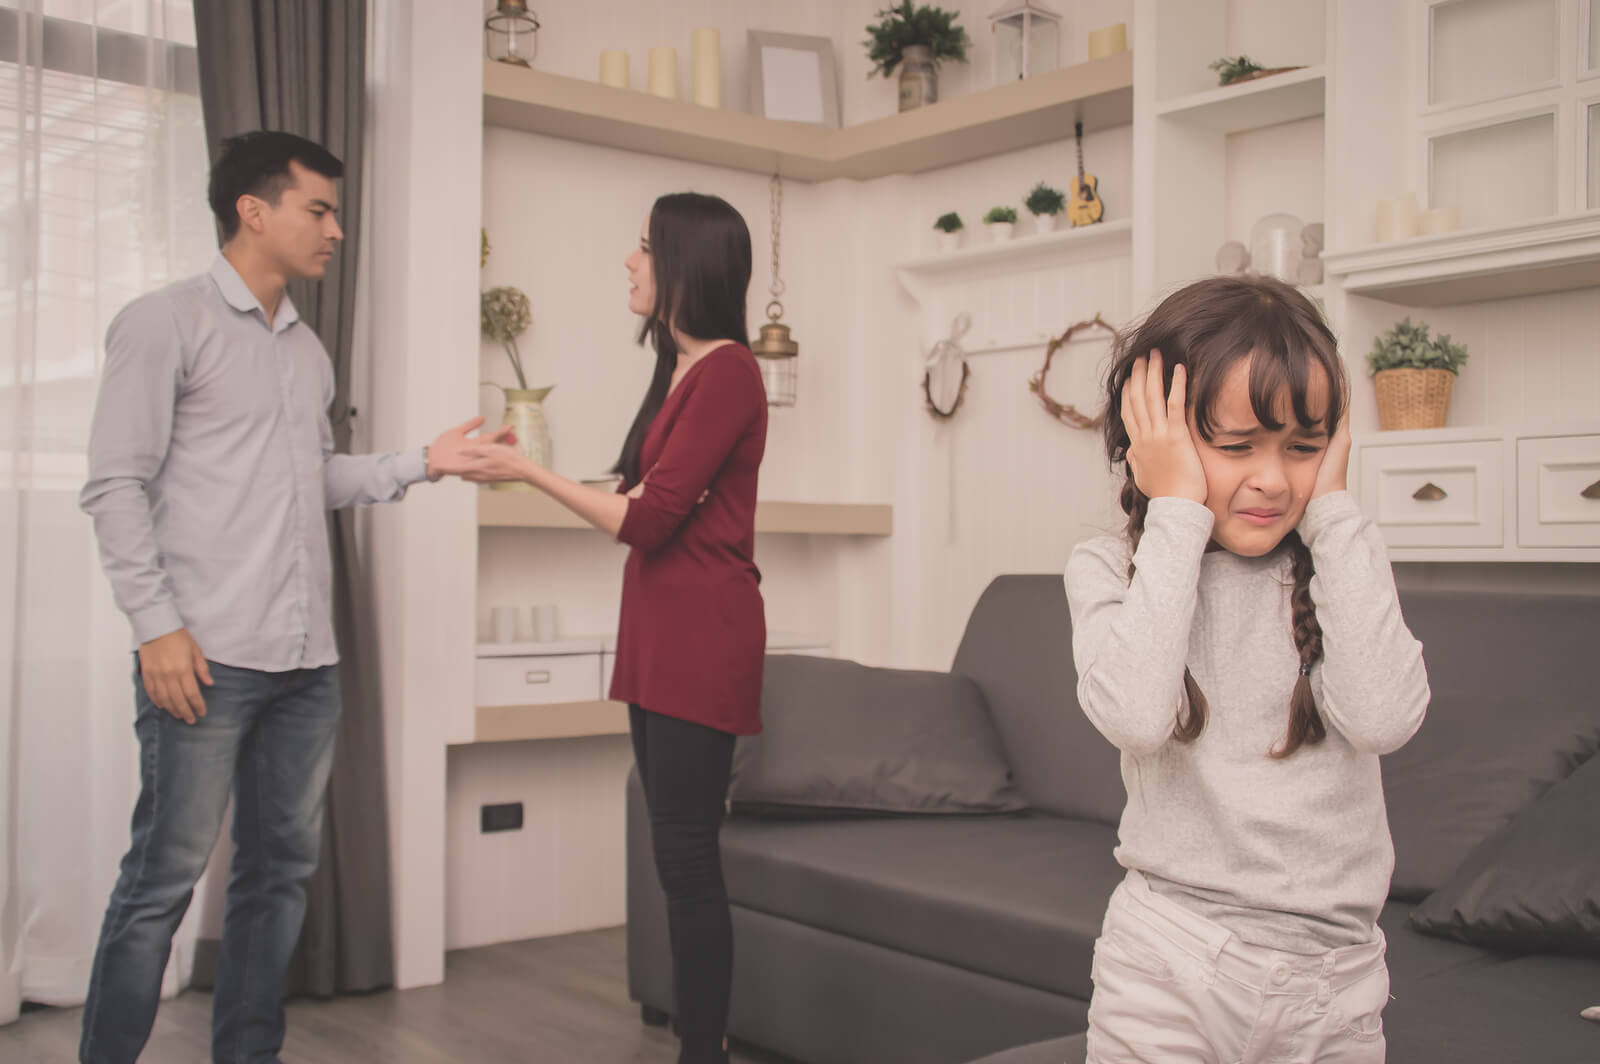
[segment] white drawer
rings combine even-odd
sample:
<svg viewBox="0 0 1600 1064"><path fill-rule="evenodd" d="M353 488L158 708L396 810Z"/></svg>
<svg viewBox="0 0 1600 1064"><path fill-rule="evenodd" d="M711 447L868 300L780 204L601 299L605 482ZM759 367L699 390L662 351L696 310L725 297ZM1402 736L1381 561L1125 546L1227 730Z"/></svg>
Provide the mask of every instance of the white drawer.
<svg viewBox="0 0 1600 1064"><path fill-rule="evenodd" d="M601 656L596 653L571 655L550 655L480 658L476 662L476 705L480 707L595 701L604 697L600 687Z"/></svg>
<svg viewBox="0 0 1600 1064"><path fill-rule="evenodd" d="M1524 547L1600 547L1600 434L1519 439L1517 443L1518 467L1518 544Z"/></svg>
<svg viewBox="0 0 1600 1064"><path fill-rule="evenodd" d="M1416 444L1377 445L1361 449L1359 460L1360 496L1363 510L1379 525L1388 544L1397 547L1499 547L1504 541L1503 443L1491 440Z"/></svg>

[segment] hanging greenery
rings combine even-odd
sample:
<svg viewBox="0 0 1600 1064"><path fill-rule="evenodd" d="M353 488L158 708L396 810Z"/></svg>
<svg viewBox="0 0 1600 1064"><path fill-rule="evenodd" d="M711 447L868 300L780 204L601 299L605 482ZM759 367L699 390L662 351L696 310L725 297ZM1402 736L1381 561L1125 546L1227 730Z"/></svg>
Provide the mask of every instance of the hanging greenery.
<svg viewBox="0 0 1600 1064"><path fill-rule="evenodd" d="M927 5L916 7L911 0L902 0L901 4L877 11L879 22L866 28L870 38L863 43L874 66L868 77L878 73L888 78L901 61L903 49L910 46L927 46L931 51L935 65L945 58L965 63L972 41L964 27L955 24L959 13Z"/></svg>

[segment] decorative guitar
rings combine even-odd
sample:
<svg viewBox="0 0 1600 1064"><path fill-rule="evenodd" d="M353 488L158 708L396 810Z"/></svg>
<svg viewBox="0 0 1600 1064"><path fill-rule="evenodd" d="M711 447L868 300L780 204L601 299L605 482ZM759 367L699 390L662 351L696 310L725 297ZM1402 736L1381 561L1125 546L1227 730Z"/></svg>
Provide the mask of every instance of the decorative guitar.
<svg viewBox="0 0 1600 1064"><path fill-rule="evenodd" d="M1104 204L1098 194L1098 178L1084 172L1082 140L1083 129L1081 121L1074 124L1077 145L1078 175L1070 180L1070 194L1067 212L1071 225L1077 227L1100 222L1104 214Z"/></svg>

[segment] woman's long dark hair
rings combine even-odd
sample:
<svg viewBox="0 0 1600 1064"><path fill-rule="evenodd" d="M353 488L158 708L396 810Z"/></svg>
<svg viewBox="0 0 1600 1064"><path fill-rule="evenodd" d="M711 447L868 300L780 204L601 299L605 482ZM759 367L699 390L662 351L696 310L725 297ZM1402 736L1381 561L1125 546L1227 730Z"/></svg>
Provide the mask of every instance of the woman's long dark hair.
<svg viewBox="0 0 1600 1064"><path fill-rule="evenodd" d="M1186 365L1187 400L1202 438L1212 439L1214 403L1228 373L1241 359L1250 359L1249 392L1253 413L1265 428L1281 430L1279 398L1287 392L1291 414L1304 429L1322 427L1331 435L1344 415L1349 392L1336 341L1319 310L1296 288L1266 277L1213 277L1190 285L1169 296L1134 330L1126 333L1115 349L1107 378L1107 404L1103 430L1109 461L1125 478L1119 502L1128 517L1127 534L1135 551L1142 536L1149 499L1137 488L1126 456L1131 442L1121 415L1121 397L1136 358L1161 351L1165 392L1170 390L1174 366ZM1270 755L1281 759L1326 737L1326 729L1315 703L1309 677L1310 667L1322 658L1322 634L1308 586L1313 572L1312 556L1296 531L1283 540L1290 549L1292 584L1292 634L1302 669L1293 690L1285 739ZM1189 669L1184 669L1185 705L1178 709L1172 736L1180 742L1194 742L1206 727L1208 703ZM1327 378L1326 408L1311 410L1309 392L1318 367Z"/></svg>
<svg viewBox="0 0 1600 1064"><path fill-rule="evenodd" d="M614 470L629 484L636 484L643 473L640 456L646 434L668 395L679 352L672 334L674 327L685 335L704 340L732 340L748 346L746 302L752 267L751 237L743 217L722 198L696 193L679 193L662 196L654 204L647 229L655 291L654 304L642 323L637 342L650 338L657 357L652 380L626 438Z"/></svg>

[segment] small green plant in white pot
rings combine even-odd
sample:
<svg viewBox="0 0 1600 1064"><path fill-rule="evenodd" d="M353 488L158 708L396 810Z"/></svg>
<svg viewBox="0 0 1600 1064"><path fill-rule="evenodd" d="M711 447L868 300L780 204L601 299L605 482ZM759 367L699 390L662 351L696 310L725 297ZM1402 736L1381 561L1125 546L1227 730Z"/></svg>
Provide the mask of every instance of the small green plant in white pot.
<svg viewBox="0 0 1600 1064"><path fill-rule="evenodd" d="M992 240L997 241L1009 240L1012 236L1018 213L1014 207L1006 206L997 206L990 209L983 218L983 222L989 229Z"/></svg>
<svg viewBox="0 0 1600 1064"><path fill-rule="evenodd" d="M964 224L959 214L955 212L947 212L936 219L933 226L938 233L938 246L941 251L952 251L960 247L964 231Z"/></svg>
<svg viewBox="0 0 1600 1064"><path fill-rule="evenodd" d="M1453 381L1470 356L1464 345L1452 342L1448 334L1431 335L1427 323L1413 325L1408 317L1375 339L1366 364L1375 381L1381 430L1438 428L1446 426Z"/></svg>
<svg viewBox="0 0 1600 1064"><path fill-rule="evenodd" d="M1040 181L1028 194L1023 204L1034 217L1037 232L1044 233L1054 231L1057 215L1065 208L1065 193Z"/></svg>

